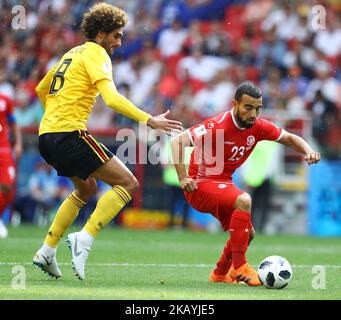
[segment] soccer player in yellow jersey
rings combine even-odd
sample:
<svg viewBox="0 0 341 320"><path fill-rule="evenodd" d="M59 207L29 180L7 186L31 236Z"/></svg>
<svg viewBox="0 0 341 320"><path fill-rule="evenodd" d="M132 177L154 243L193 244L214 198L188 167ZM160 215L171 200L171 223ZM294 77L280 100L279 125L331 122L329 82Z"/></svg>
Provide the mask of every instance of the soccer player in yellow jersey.
<svg viewBox="0 0 341 320"><path fill-rule="evenodd" d="M70 178L76 188L61 205L50 228L43 244L33 258L33 263L51 276L57 278L62 275L57 263L56 256L57 246L65 231L73 222L79 211L96 192L96 179L99 179L113 187L98 200L96 208L81 231L69 234L66 241L71 251L73 268L78 278L82 280L85 278L85 264L94 239L99 233L131 199L138 186L138 181L125 165L102 144L97 142L86 130L86 124L96 97L99 93L110 108L136 121L145 123L152 128L168 132L172 130L182 130L181 122L167 119L169 111L154 117L138 108L116 90L112 76L112 68L110 56L116 48L120 47L124 28L127 22L127 14L118 8L106 3L97 3L84 15L81 28L88 41L68 51L61 59L47 74L37 86L36 91L45 109L44 115L39 128L39 150L44 159L56 169L58 174Z"/></svg>

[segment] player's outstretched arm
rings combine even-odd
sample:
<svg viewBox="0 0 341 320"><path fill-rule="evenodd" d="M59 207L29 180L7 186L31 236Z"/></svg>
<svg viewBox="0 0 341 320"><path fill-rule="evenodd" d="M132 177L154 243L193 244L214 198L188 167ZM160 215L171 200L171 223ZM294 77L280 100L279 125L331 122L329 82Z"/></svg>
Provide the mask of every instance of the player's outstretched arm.
<svg viewBox="0 0 341 320"><path fill-rule="evenodd" d="M305 156L305 160L309 165L318 163L320 160L320 154L319 152L314 150L304 139L294 134L284 131L282 136L280 140L278 142L282 144L286 145Z"/></svg>
<svg viewBox="0 0 341 320"><path fill-rule="evenodd" d="M195 180L191 178L187 177L186 168L184 162L184 156L185 152L184 148L191 146L191 140L188 131L185 131L171 139L171 144L172 156L174 165L177 173L182 190L189 192L195 191L197 188L197 184Z"/></svg>
<svg viewBox="0 0 341 320"><path fill-rule="evenodd" d="M166 112L157 116L153 117L153 116L148 119L147 123L151 128L156 129L160 129L167 133L171 133L172 131L179 132L183 131L182 123L178 121L169 119L166 119L170 112L168 109Z"/></svg>
<svg viewBox="0 0 341 320"><path fill-rule="evenodd" d="M113 82L105 79L96 82L96 85L105 103L111 108L116 111L136 121L145 123L154 129L160 129L168 133L172 131L179 131L183 130L181 122L176 121L172 120L166 118L169 113L169 111L154 117L138 108L131 102L126 98L119 93L116 88Z"/></svg>

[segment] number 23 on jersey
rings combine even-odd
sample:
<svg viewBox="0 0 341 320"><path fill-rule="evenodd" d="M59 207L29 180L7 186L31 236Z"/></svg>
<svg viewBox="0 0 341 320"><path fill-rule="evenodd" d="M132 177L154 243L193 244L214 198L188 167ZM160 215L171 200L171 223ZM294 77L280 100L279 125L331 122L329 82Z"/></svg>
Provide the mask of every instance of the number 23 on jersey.
<svg viewBox="0 0 341 320"><path fill-rule="evenodd" d="M232 156L227 160L232 161L237 161L239 160L244 156L245 148L244 146L239 147L235 146L234 146L231 151L232 152Z"/></svg>

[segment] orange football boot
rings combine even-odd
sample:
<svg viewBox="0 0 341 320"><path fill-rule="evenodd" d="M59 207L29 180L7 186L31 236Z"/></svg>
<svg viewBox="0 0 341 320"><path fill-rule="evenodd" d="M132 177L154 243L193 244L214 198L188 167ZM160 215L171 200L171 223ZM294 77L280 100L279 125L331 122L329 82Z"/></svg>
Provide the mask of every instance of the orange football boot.
<svg viewBox="0 0 341 320"><path fill-rule="evenodd" d="M232 280L228 274L222 275L217 275L213 270L210 274L209 281L212 282L218 282L233 283L237 283L237 281Z"/></svg>
<svg viewBox="0 0 341 320"><path fill-rule="evenodd" d="M259 278L258 273L247 263L244 264L237 269L235 269L232 265L228 273L228 275L232 281L240 282L244 282L250 286L261 286L263 285Z"/></svg>

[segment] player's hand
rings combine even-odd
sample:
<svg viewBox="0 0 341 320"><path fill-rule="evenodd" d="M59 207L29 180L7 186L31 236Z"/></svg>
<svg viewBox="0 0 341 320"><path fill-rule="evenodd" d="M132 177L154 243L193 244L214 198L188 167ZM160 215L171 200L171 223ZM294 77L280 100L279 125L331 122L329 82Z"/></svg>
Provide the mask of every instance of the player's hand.
<svg viewBox="0 0 341 320"><path fill-rule="evenodd" d="M181 189L187 192L192 192L198 189L197 183L196 180L195 180L191 178L186 177L180 180L180 185Z"/></svg>
<svg viewBox="0 0 341 320"><path fill-rule="evenodd" d="M312 150L310 152L306 154L304 160L305 158L305 160L309 165L318 163L320 160L320 153L316 151Z"/></svg>
<svg viewBox="0 0 341 320"><path fill-rule="evenodd" d="M147 125L154 129L160 129L166 133L169 134L173 131L174 132L178 132L176 133L183 131L182 123L178 121L169 119L166 118L170 112L168 109L166 112L157 116L149 118L147 122Z"/></svg>

